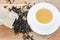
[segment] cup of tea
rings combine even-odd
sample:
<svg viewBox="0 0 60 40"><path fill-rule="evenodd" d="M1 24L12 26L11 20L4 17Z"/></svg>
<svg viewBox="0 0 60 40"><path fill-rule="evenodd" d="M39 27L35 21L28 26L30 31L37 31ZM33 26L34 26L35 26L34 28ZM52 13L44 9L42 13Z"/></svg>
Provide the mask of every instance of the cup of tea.
<svg viewBox="0 0 60 40"><path fill-rule="evenodd" d="M29 11L27 17L28 24L29 24L31 29L35 32L41 35L48 35L53 33L59 28L60 22L59 23L60 19L60 13L58 9L52 4L51 3L41 2L42 3L38 3L32 6Z"/></svg>

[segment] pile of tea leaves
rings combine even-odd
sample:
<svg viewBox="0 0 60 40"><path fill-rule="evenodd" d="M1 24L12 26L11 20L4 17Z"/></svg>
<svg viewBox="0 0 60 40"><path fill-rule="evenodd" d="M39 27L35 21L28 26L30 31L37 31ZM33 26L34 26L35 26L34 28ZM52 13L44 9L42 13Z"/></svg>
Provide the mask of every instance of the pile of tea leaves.
<svg viewBox="0 0 60 40"><path fill-rule="evenodd" d="M13 28L15 32L17 35L18 33L22 33L23 34L23 38L24 40L35 40L33 39L33 35L32 36L29 35L30 32L32 32L32 31L29 25L28 25L28 23L27 23L27 14L29 10L32 7L32 5L30 5L30 3L26 5L23 6L18 8L14 6L12 6L12 8L9 8L9 11L13 11L18 14L19 17L18 17L18 19L15 19L14 23L13 23L14 28ZM6 6L3 7L6 8ZM25 35L25 34L27 34ZM28 35L26 36L26 35Z"/></svg>
<svg viewBox="0 0 60 40"><path fill-rule="evenodd" d="M11 5L13 1L14 3L14 0L10 1L12 0L6 0L8 4L9 2Z"/></svg>

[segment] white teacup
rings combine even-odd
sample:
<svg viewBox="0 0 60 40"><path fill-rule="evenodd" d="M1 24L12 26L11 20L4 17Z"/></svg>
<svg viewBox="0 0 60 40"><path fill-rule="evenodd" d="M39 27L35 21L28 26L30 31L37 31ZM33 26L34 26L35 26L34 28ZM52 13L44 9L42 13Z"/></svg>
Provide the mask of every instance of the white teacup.
<svg viewBox="0 0 60 40"><path fill-rule="evenodd" d="M41 2L41 3L36 4L35 5L31 7L31 9L29 11L27 16L27 21L28 21L28 23L33 31L39 34L41 34L41 35L48 35L54 33L59 28L60 22L59 21L60 21L60 13L59 10L54 5L50 4L51 3ZM41 10L41 9L48 9L51 13L52 14L52 19L50 20L50 22L47 23L42 23L37 20L36 15L38 10ZM39 14L40 16L39 17L43 14L43 16L41 17L41 20L44 15L46 16L46 15L49 16L49 15L46 14L43 14L44 12L41 12L41 15ZM45 19L43 18L43 19ZM39 11L40 12L40 11ZM49 18L48 18L49 19ZM41 21L42 21L42 20ZM45 21L45 20L44 21Z"/></svg>

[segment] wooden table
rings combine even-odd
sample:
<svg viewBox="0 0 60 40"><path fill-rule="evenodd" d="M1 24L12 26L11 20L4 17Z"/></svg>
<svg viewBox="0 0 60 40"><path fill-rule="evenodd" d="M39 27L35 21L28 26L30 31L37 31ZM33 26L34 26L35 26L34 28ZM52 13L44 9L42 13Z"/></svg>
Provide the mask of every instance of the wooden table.
<svg viewBox="0 0 60 40"><path fill-rule="evenodd" d="M0 40L22 40L21 37L22 39L22 34L15 35L14 31L12 31L14 30L6 27L7 26L2 25L1 24L2 28L0 26ZM50 35L44 36L37 34L33 32L30 33L30 35L34 35L34 39L37 40L60 40L60 27L56 32ZM24 2L24 1L30 3L37 2L35 3L46 1L44 2L48 2L51 3L57 7L60 12L60 0L23 0L19 1L21 0L15 0L13 3L12 0L11 1L12 3L17 5L18 3L19 5L22 4L23 6ZM10 5L12 4L8 4L10 3L5 0L0 0L0 4L7 5L7 4Z"/></svg>

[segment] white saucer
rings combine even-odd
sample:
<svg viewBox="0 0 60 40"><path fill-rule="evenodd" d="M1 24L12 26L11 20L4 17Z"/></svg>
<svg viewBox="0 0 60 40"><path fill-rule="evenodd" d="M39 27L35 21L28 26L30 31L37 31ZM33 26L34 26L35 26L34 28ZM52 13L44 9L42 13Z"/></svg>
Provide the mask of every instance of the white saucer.
<svg viewBox="0 0 60 40"><path fill-rule="evenodd" d="M33 31L41 35L48 35L53 33L59 28L60 22L59 23L60 19L60 13L58 9L53 5L49 3L43 2L41 3L36 4L32 7L31 8L28 13L27 18L28 23ZM49 24L44 24L40 23L37 21L35 16L37 11L37 10L41 9L44 8L49 9L52 13L53 17L51 21L52 22L47 23Z"/></svg>

